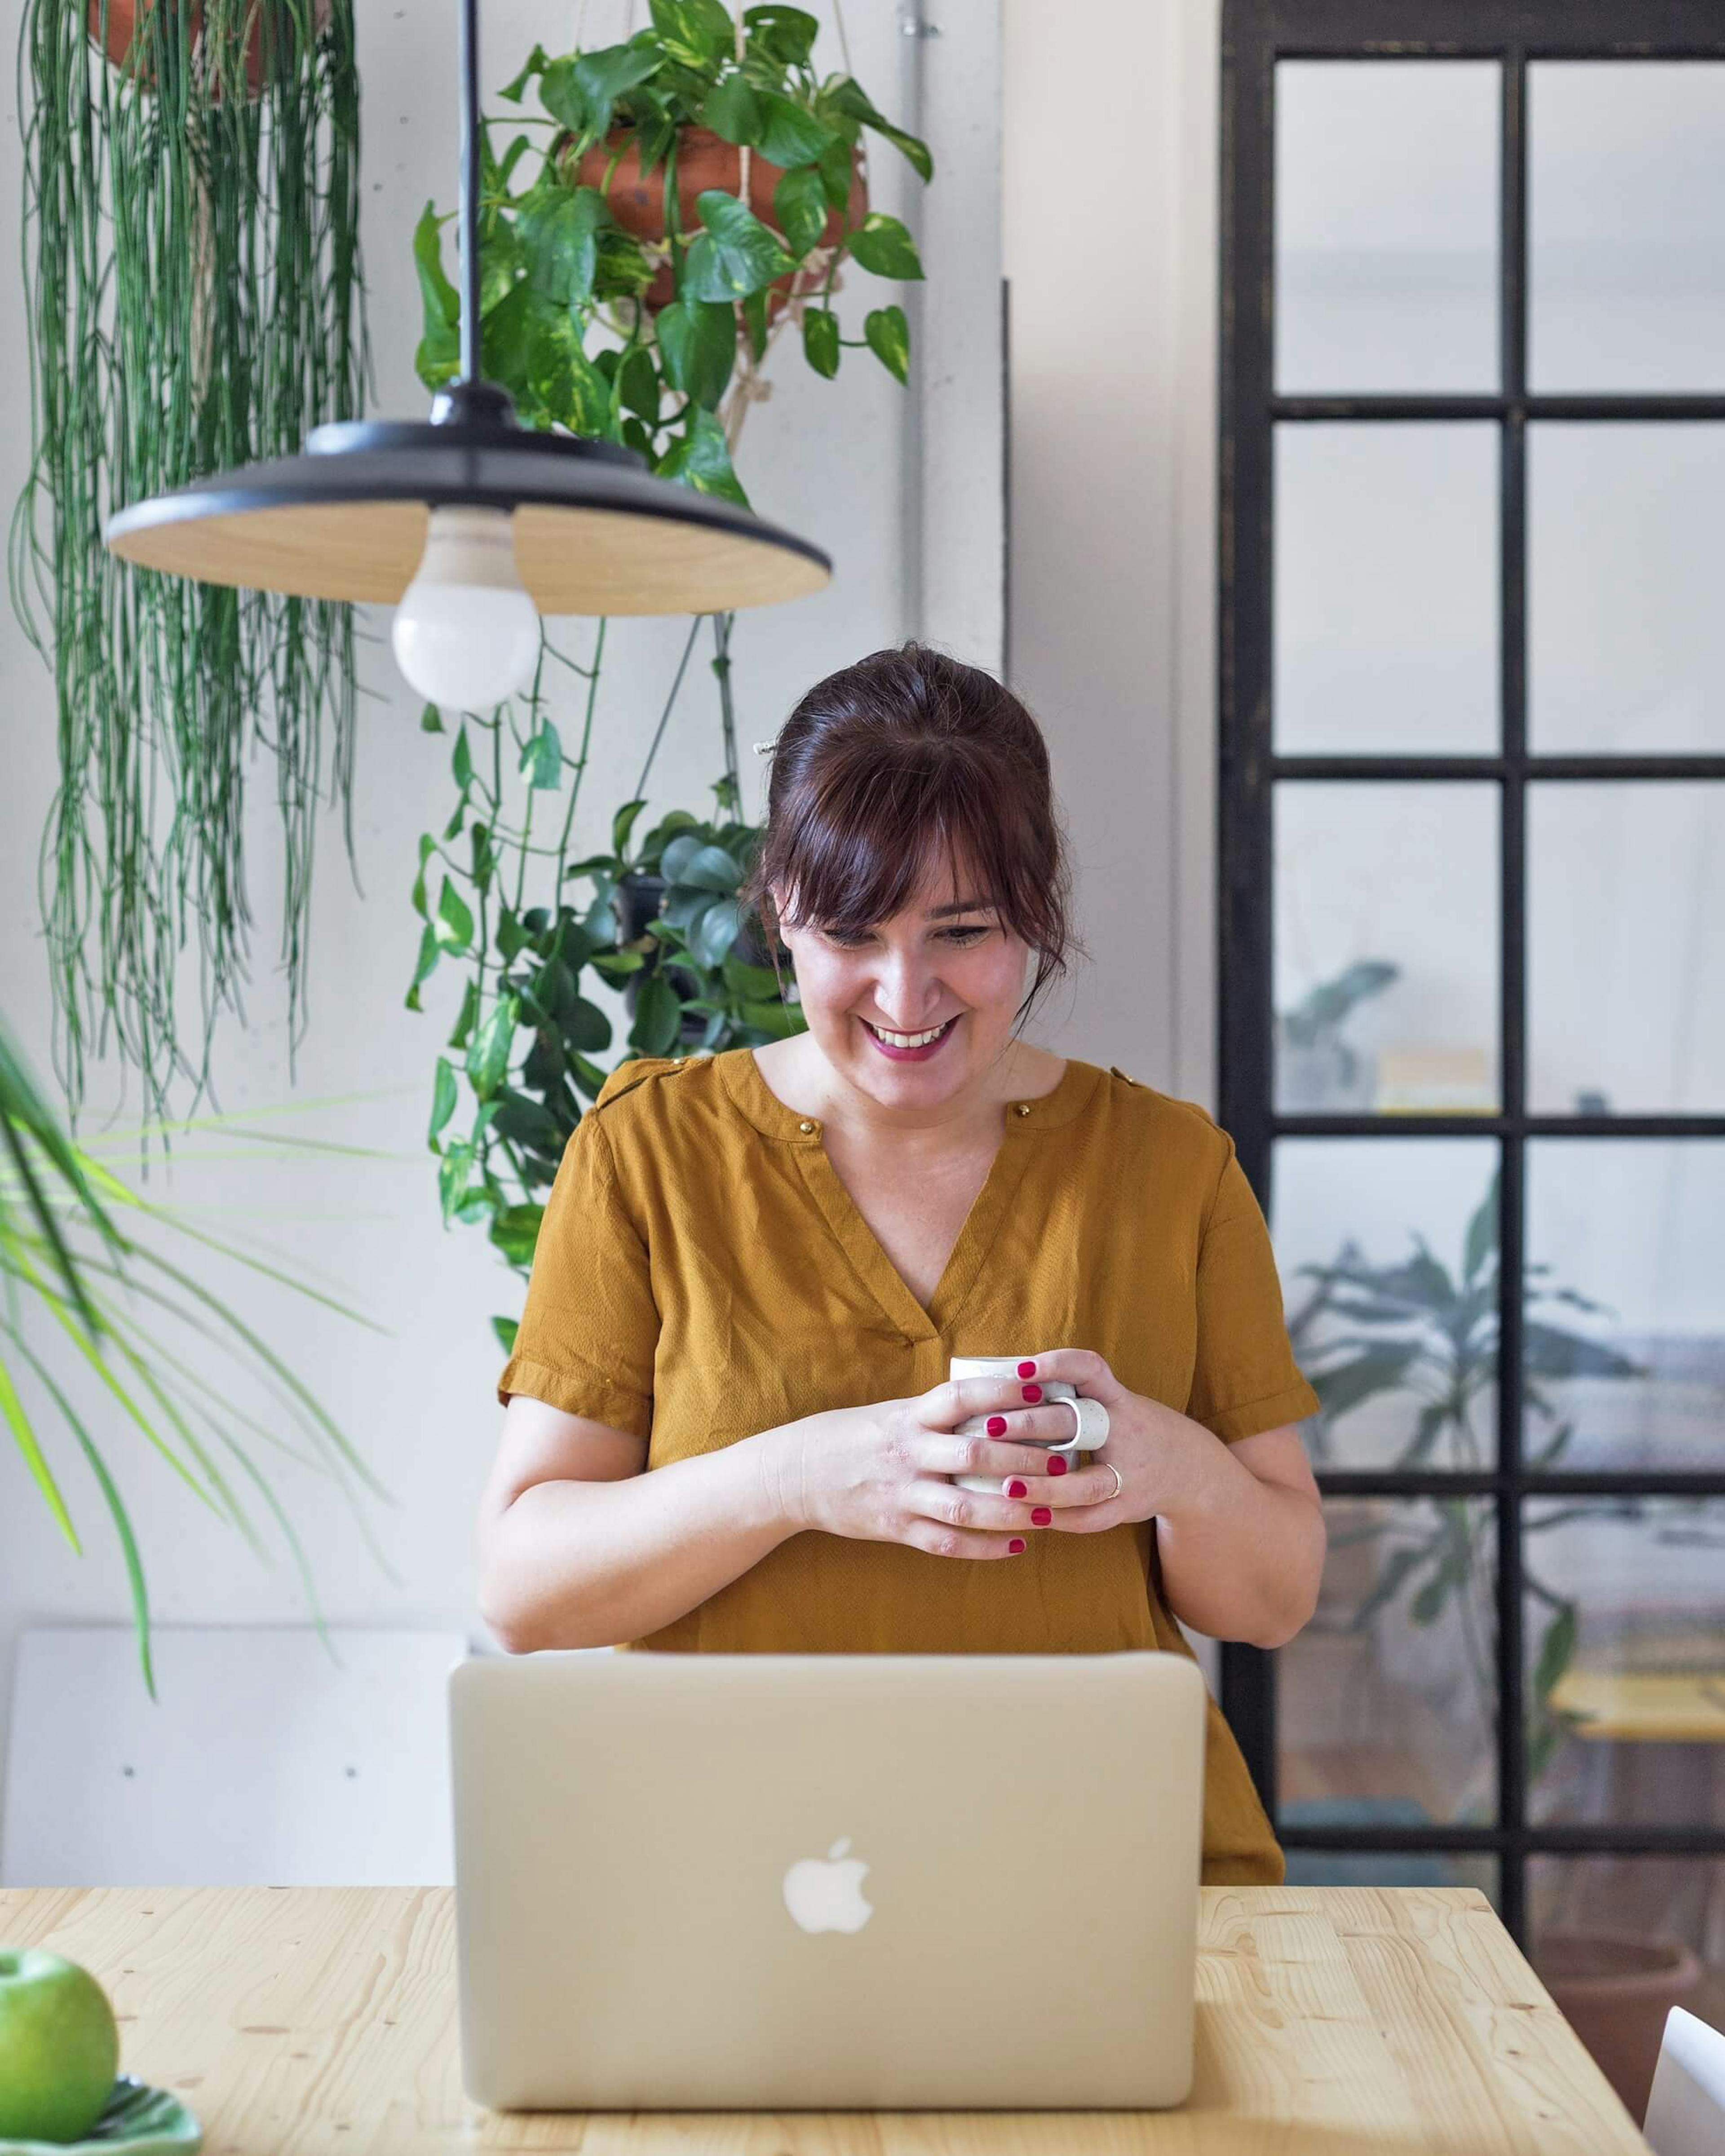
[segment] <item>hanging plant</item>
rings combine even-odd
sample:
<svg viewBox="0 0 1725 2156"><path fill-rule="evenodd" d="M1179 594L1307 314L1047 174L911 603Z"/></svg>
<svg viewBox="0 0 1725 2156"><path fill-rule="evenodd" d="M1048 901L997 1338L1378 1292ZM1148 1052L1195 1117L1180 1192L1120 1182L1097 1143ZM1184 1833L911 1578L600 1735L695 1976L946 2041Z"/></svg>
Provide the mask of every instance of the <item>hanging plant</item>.
<svg viewBox="0 0 1725 2156"><path fill-rule="evenodd" d="M901 383L908 379L910 341L906 311L890 297L865 311L860 336L845 336L835 303L849 265L891 281L922 276L911 233L869 204L866 136L890 141L927 182L933 163L926 146L886 120L853 76L814 70L815 17L791 6L757 5L734 20L716 0L651 0L650 23L621 45L552 57L538 46L502 96L518 104L536 87L543 115L520 116L500 157L481 128L480 325L483 372L508 390L526 424L622 442L663 476L746 503L734 461L747 412L768 393L761 367L788 324L814 372L830 379L847 347L865 348ZM710 620L722 761L712 818L674 808L631 847L649 774L703 625L696 616L630 798L613 811L610 852L572 860L570 835L591 741L605 644L602 620L585 664L544 635L539 672L526 697L460 721L450 760L458 798L442 834L424 834L413 898L423 932L408 1007L437 967L454 960L466 975L455 1024L437 1065L429 1132L444 1220L478 1223L517 1271L528 1270L547 1189L571 1132L607 1078L612 1022L582 991L583 969L625 994L629 1055L758 1044L803 1028L734 898L762 835L742 819L730 613ZM414 236L424 318L418 371L434 389L457 372L460 302L441 259L442 216L429 203ZM545 692L560 669L578 677L584 709L578 750L565 749ZM499 1316L493 1327L507 1349L516 1322ZM440 733L442 716L428 706L422 725Z"/></svg>
<svg viewBox="0 0 1725 2156"><path fill-rule="evenodd" d="M212 1032L224 1007L242 1017L251 926L243 850L244 773L259 743L273 752L285 858L280 955L288 978L290 1053L305 1030L305 948L316 819L326 782L342 801L348 855L356 700L354 631L347 607L187 583L128 567L101 544L109 511L237 462L293 451L312 424L359 413L366 358L358 245L358 90L350 0L26 0L20 71L27 84L24 224L32 386L32 462L12 534L13 605L54 673L60 779L43 844L44 902L55 1005L55 1055L74 1118L84 1096L90 1036L114 1044L142 1076L152 1113L163 1117L176 1073L207 1085ZM180 951L196 932L202 1039L189 1053L175 999Z"/></svg>

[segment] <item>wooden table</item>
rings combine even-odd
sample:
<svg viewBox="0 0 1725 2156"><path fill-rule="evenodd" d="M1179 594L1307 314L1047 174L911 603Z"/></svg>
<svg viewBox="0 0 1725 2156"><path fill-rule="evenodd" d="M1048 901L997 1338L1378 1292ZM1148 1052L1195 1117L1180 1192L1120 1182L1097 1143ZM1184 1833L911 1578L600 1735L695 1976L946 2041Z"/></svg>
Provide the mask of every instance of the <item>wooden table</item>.
<svg viewBox="0 0 1725 2156"><path fill-rule="evenodd" d="M1548 1698L1552 1710L1576 1719L1575 1734L1583 1738L1623 1743L1725 1743L1725 1671L1653 1674L1573 1666L1561 1676Z"/></svg>
<svg viewBox="0 0 1725 2156"><path fill-rule="evenodd" d="M105 1985L121 2023L123 2069L182 2093L204 2123L206 2156L377 2156L442 2149L578 2150L589 2156L720 2151L730 2156L1626 2156L1646 2145L1482 1897L1471 1889L1206 1888L1199 1961L1196 2087L1189 2104L1173 2112L490 2114L467 2102L459 2080L453 1895L449 1889L0 1889L0 1946L44 1945L85 1964Z"/></svg>

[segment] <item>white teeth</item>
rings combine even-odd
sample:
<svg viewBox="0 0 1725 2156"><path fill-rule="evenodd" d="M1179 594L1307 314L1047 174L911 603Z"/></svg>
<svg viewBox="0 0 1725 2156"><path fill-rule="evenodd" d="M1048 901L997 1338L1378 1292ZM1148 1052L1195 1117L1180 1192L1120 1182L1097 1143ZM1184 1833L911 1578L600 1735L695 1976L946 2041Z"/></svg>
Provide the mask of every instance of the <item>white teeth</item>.
<svg viewBox="0 0 1725 2156"><path fill-rule="evenodd" d="M866 1021L862 1021L880 1039L889 1045L907 1049L927 1044L938 1037L952 1021L949 1020L926 1032L912 1034L905 1034L889 1032Z"/></svg>

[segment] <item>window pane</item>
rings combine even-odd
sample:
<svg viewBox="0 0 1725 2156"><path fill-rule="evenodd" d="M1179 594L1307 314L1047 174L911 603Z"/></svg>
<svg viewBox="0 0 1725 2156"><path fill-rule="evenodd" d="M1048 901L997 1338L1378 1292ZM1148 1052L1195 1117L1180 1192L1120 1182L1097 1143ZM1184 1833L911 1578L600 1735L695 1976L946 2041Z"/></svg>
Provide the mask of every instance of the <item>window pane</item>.
<svg viewBox="0 0 1725 2156"><path fill-rule="evenodd" d="M1497 1859L1479 1853L1373 1851L1353 1853L1292 1848L1286 1852L1286 1883L1293 1886L1376 1887L1435 1887L1446 1888L1474 1887L1496 1907L1500 1898ZM1351 1804L1281 1806L1280 1825L1354 1825ZM1373 1825L1386 1823L1374 1809Z"/></svg>
<svg viewBox="0 0 1725 2156"><path fill-rule="evenodd" d="M1288 1113L1407 1109L1493 1110L1498 1101L1498 792L1486 783L1301 783L1279 785L1275 803L1275 977L1277 1109Z"/></svg>
<svg viewBox="0 0 1725 2156"><path fill-rule="evenodd" d="M1356 1826L1489 1823L1496 1815L1494 1555L1490 1507L1481 1501L1427 1502L1350 1499L1327 1502L1329 1546L1318 1609L1310 1625L1278 1655L1279 1786L1284 1817Z"/></svg>
<svg viewBox="0 0 1725 2156"><path fill-rule="evenodd" d="M1466 424L1282 424L1276 433L1275 721L1277 747L1285 752L1490 752L1498 745L1498 434L1493 425Z"/></svg>
<svg viewBox="0 0 1725 2156"><path fill-rule="evenodd" d="M1605 2071L1635 2119L1643 2117L1666 2013L1679 2005L1717 2027L1725 2026L1725 1860L1714 1857L1546 1857L1534 1858L1527 1873L1532 1959L1558 2005Z"/></svg>
<svg viewBox="0 0 1725 2156"><path fill-rule="evenodd" d="M1533 1464L1577 1471L1725 1470L1725 1143L1719 1141L1532 1140L1527 1153L1527 1243L1530 1294L1528 1358L1538 1399L1523 1411L1523 1457Z"/></svg>
<svg viewBox="0 0 1725 2156"><path fill-rule="evenodd" d="M1725 610L1719 606L1716 571L1717 505L1725 490L1725 424L1536 424L1528 429L1528 684L1530 745L1537 752L1717 752L1725 749Z"/></svg>
<svg viewBox="0 0 1725 2156"><path fill-rule="evenodd" d="M1725 1499L1647 1498L1530 1501L1523 1513L1529 1813L1535 1820L1676 1827L1725 1826Z"/></svg>
<svg viewBox="0 0 1725 2156"><path fill-rule="evenodd" d="M1304 1430L1315 1463L1325 1467L1489 1467L1497 1462L1497 1146L1481 1139L1288 1139L1276 1145L1271 1196L1273 1237L1294 1353L1323 1405Z"/></svg>
<svg viewBox="0 0 1725 2156"><path fill-rule="evenodd" d="M1725 1106L1725 783L1534 784L1527 789L1529 1108L1543 1113L1717 1112Z"/></svg>
<svg viewBox="0 0 1725 2156"><path fill-rule="evenodd" d="M1707 391L1725 387L1725 64L1694 61L1538 62L1528 68L1529 379L1542 392Z"/></svg>
<svg viewBox="0 0 1725 2156"><path fill-rule="evenodd" d="M1276 74L1276 382L1281 393L1493 390L1498 384L1497 306L1501 87L1497 64L1407 61L1282 61Z"/></svg>

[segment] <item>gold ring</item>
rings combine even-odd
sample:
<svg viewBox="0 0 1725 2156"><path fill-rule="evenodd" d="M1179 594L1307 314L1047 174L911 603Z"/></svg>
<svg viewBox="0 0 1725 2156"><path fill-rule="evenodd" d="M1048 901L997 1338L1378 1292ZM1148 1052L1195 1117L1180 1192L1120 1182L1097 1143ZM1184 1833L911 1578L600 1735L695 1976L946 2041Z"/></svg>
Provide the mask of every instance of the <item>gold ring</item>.
<svg viewBox="0 0 1725 2156"><path fill-rule="evenodd" d="M1100 1464L1108 1466L1115 1473L1117 1487L1109 1499L1101 1502L1111 1502L1120 1495L1123 1484L1117 1466L1111 1460L1104 1460Z"/></svg>

